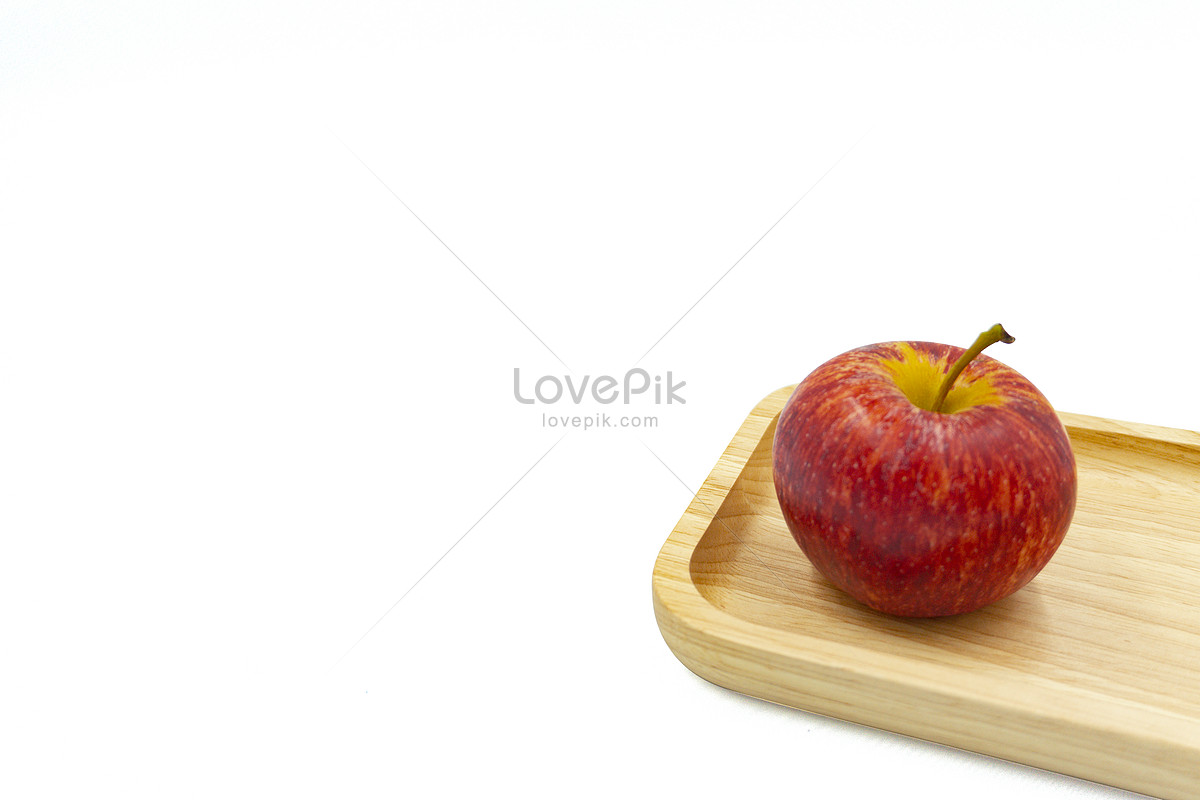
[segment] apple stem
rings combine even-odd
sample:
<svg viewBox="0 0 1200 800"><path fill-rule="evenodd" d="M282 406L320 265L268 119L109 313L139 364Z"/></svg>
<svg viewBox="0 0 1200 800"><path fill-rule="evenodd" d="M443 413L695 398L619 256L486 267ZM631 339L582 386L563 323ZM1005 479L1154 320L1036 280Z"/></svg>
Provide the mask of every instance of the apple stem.
<svg viewBox="0 0 1200 800"><path fill-rule="evenodd" d="M931 410L939 413L955 381L968 364L986 348L997 342L1013 343L1015 338L1006 332L1002 326L998 323L980 334L970 348L966 350L945 375L933 404Z"/></svg>

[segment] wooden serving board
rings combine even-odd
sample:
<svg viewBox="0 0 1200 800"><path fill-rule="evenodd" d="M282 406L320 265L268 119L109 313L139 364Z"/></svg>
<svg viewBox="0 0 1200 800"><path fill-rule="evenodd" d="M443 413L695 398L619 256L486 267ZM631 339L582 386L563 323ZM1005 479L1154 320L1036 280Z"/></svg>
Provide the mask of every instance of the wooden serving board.
<svg viewBox="0 0 1200 800"><path fill-rule="evenodd" d="M982 610L955 617L919 620L891 618L860 605L821 578L794 542L782 518L773 487L771 449L777 418L794 386L770 394L749 415L662 548L653 573L654 609L667 645L690 670L711 682L758 698L1173 800L1200 798L1200 434L1062 413L1076 453L1079 482L1077 509L1065 541L1048 566L1026 588Z"/></svg>

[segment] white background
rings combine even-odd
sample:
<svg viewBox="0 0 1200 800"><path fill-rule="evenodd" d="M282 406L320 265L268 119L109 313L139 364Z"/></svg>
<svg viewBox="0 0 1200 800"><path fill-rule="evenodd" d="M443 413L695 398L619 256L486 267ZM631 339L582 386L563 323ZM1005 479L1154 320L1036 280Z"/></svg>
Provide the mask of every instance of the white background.
<svg viewBox="0 0 1200 800"><path fill-rule="evenodd" d="M651 612L650 572L660 544L729 440L760 398L849 347L902 337L964 344L998 320L1019 338L997 355L1031 378L1059 409L1197 430L1194 306L1200 212L1200 20L1195 4L994 2L218 3L5 3L0 21L0 742L5 795L158 797L595 795L1114 798L1126 793L745 699L692 676L664 646ZM639 365L686 382L686 405L630 407L659 417L655 431L572 431L543 429L542 412L593 413L597 405L522 406L513 396L513 376L624 374L661 337ZM808 190L812 191L739 263L738 259Z"/></svg>

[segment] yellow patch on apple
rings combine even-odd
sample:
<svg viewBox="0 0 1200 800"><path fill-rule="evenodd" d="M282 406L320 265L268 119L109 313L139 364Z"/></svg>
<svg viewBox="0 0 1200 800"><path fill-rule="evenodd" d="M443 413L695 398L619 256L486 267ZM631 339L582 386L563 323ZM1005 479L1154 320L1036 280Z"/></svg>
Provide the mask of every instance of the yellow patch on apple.
<svg viewBox="0 0 1200 800"><path fill-rule="evenodd" d="M880 360L880 364L912 404L927 411L932 411L940 383L947 371L948 365L945 356L932 361L929 356L919 352L907 342L901 342L896 345L901 358ZM972 379L956 381L946 397L941 409L941 413L956 413L978 405L1003 405L1003 400L995 390L989 377L985 374Z"/></svg>

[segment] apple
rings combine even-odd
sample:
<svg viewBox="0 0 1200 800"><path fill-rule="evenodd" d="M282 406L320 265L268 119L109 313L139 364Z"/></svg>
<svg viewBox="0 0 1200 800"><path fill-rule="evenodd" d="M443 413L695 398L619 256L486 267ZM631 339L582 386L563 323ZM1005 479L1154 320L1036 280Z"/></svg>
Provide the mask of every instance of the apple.
<svg viewBox="0 0 1200 800"><path fill-rule="evenodd" d="M1003 598L1027 584L1051 559L1067 532L1076 505L1077 481L1074 456L1064 427L1044 395L1020 373L980 352L992 343L1015 341L999 324L980 335L970 349L919 341L877 343L842 353L817 368L796 388L779 417L773 444L774 483L783 516L796 542L822 576L860 602L879 611L898 616L933 617L966 613Z"/></svg>

